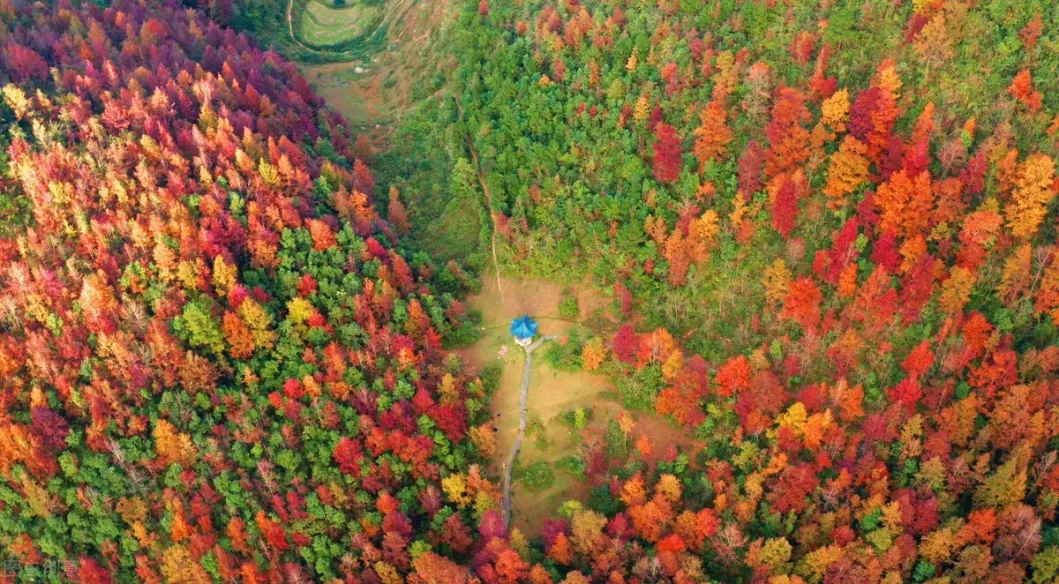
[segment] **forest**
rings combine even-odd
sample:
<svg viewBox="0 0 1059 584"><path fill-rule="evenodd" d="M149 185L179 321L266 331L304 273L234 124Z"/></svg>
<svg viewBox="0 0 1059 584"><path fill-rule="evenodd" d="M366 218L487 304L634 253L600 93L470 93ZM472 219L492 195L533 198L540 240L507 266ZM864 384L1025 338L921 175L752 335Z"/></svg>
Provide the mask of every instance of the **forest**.
<svg viewBox="0 0 1059 584"><path fill-rule="evenodd" d="M316 47L297 35L292 14L308 3L241 0L0 0L0 572L11 582L651 583L1046 583L1059 581L1059 175L1059 7L1043 0L454 0L437 69L386 135L352 126L300 73L301 64L370 56L398 43L368 36ZM562 414L583 449L563 463L583 484L531 532L505 524L493 408L505 379L496 366L476 367L465 351L487 335L475 300L500 275L591 287L603 305L588 316L565 294L557 314L587 324L541 350L555 368L604 378L621 413L601 433L589 429L587 409ZM682 439L653 449L644 415L661 416ZM555 471L541 464L518 468L521 490L549 483Z"/></svg>

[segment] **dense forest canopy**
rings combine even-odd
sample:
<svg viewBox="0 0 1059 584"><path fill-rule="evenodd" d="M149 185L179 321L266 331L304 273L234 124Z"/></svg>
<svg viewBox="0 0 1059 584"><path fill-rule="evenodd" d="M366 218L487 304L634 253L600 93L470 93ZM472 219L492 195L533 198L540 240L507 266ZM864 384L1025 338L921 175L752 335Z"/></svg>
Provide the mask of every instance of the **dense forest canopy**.
<svg viewBox="0 0 1059 584"><path fill-rule="evenodd" d="M1059 7L1043 1L463 0L445 48L458 63L449 80L397 124L387 149L378 153L321 99L289 59L328 60L350 47L306 47L288 28L305 1L0 0L0 559L15 581L136 582L739 582L776 584L864 582L1051 582L1059 578L1059 277L1056 156L1059 127ZM663 414L702 448L650 457L646 436L629 445L634 423L621 416L580 462L587 487L529 537L503 521L489 406L497 370L473 372L448 350L478 334L466 299L497 266L508 272L568 282L588 279L608 296L614 329L554 344L548 357L559 365L607 375L625 408Z"/></svg>
<svg viewBox="0 0 1059 584"><path fill-rule="evenodd" d="M441 349L442 337L463 324L458 294L466 282L457 268L440 270L396 251L396 234L370 203L373 173L352 154L349 128L325 108L291 64L176 3L126 2L108 6L7 2L2 6L5 146L3 198L16 201L5 217L0 364L3 414L0 418L0 528L6 553L24 566L17 575L28 580L48 574L47 561L62 561L66 577L93 583L109 579L201 582L208 579L331 578L360 571L350 549L374 550L364 565L381 574L409 571L414 560L437 563L432 547L454 556L468 552L472 528L489 520L492 485L478 474L473 424L482 416L483 382L463 375Z"/></svg>
<svg viewBox="0 0 1059 584"><path fill-rule="evenodd" d="M1059 127L1055 58L1056 6L1041 2L543 2L489 3L465 12L459 87L466 129L483 163L508 263L528 273L566 280L589 276L612 291L616 309L630 321L610 339L607 365L627 405L663 411L709 442L697 471L681 476L686 498L720 516L720 534L708 535L702 571L666 562L666 528L650 534L665 577L849 581L1050 581L1054 576L1056 487L1057 305L1055 132ZM677 557L704 549L676 523ZM987 523L985 540L971 535ZM1020 542L1015 556L1003 541Z"/></svg>

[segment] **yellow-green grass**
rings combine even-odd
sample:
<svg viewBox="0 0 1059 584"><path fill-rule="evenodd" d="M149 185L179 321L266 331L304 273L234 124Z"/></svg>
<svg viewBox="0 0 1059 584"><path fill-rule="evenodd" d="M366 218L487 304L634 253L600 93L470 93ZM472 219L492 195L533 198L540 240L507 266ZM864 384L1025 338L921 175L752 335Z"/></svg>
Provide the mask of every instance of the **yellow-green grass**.
<svg viewBox="0 0 1059 584"><path fill-rule="evenodd" d="M582 432L563 420L561 414L581 408L592 411L586 431L600 435L624 408L614 399L615 388L604 376L592 372L556 370L543 357L546 347L540 347L534 355L527 407L528 419L535 428L529 427L517 460L522 469L541 461L548 463L555 470L555 482L549 487L535 492L515 480L512 501L512 525L530 537L539 535L544 519L555 515L562 503L569 500L585 501L592 486L575 475L560 469L557 464L566 457L584 453ZM496 431L496 449L490 465L495 476L499 474L517 433L519 399L524 353L513 343L508 331L511 318L529 313L540 321L539 334L565 336L583 325L562 318L557 311L564 287L548 281L500 278L501 296L494 274L484 274L482 292L468 299L468 306L481 312L483 330L477 344L458 353L471 366L481 367L503 360L503 373L490 407ZM651 438L658 446L686 442L684 432L659 416L643 412L635 416L637 428L650 429ZM606 307L607 300L587 286L577 286L571 291L577 298L582 315L589 316ZM504 355L499 355L502 346L508 347Z"/></svg>
<svg viewBox="0 0 1059 584"><path fill-rule="evenodd" d="M363 66L357 62L346 63L310 64L300 64L301 72L312 85L318 94L324 97L328 105L342 114L353 126L370 128L378 124L388 122L400 109L403 103L392 95L384 85L389 77L403 75L403 71L387 71L377 68L370 71L362 69L361 73L356 73L356 69Z"/></svg>
<svg viewBox="0 0 1059 584"><path fill-rule="evenodd" d="M309 43L318 46L336 45L353 39L377 26L382 17L385 3L369 4L353 1L348 3L346 7L336 8L332 3L319 0L310 0L302 12L299 21L301 37Z"/></svg>
<svg viewBox="0 0 1059 584"><path fill-rule="evenodd" d="M363 11L373 22L368 29L362 24L358 25L360 39L366 44L370 35L375 34L370 43L384 42L387 46L369 59L354 56L335 63L299 63L299 67L318 93L324 97L330 106L341 112L357 130L372 133L374 138L384 138L388 125L401 117L405 110L413 106L413 88L419 80L426 80L438 70L441 61L432 58L433 43L441 35L440 30L450 22L453 11L449 0L390 0L382 1L348 0L349 6L341 9L330 8L330 0L309 0L309 8L317 14L348 19L354 9ZM306 16L298 19L299 32L309 19L309 9L305 9ZM385 26L378 28L385 18ZM303 38L307 42L316 42L311 39Z"/></svg>

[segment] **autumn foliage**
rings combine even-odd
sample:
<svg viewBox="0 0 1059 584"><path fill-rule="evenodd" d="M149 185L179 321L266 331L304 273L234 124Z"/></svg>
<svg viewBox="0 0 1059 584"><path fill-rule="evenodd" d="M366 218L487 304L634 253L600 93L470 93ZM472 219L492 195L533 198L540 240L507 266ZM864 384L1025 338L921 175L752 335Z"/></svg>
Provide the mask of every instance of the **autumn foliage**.
<svg viewBox="0 0 1059 584"><path fill-rule="evenodd" d="M604 290L622 291L621 315L601 338L609 352L597 364L599 339L580 349L582 365L611 376L624 404L665 414L701 443L669 452L652 434L625 434L632 459L586 505L608 519L604 533L619 539L630 533L651 559L575 536L576 529L601 518L567 513L544 530L544 551L561 577L614 581L614 566L628 580L783 582L1047 582L1059 575L1054 375L1059 371L1059 258L1056 254L1055 60L1044 48L1055 19L1044 2L960 4L937 2L805 6L779 2L625 4L545 1L492 10L497 23L475 31L497 55L463 45L478 58L461 71L486 89L472 107L477 119L499 120L473 140L499 157L486 174L528 220L508 249L523 270L538 275L596 279ZM528 87L523 80L561 61L566 75L553 85ZM517 94L514 105L488 97Z"/></svg>
<svg viewBox="0 0 1059 584"><path fill-rule="evenodd" d="M617 400L666 416L683 438L669 441L624 411L563 462L579 498L559 504L529 535L503 524L494 463L503 439L491 429L487 380L466 372L442 347L470 327L460 300L475 284L456 261L442 269L411 243L421 228L416 189L397 189L369 166L373 149L318 97L293 64L178 2L0 2L0 549L28 580L61 561L65 579L82 582L708 582L1052 582L1059 576L1059 253L1056 246L1055 14L1042 2L787 3L783 2L470 2L463 9L454 93L424 102L445 156L469 158L472 145L504 227L498 250L503 265L541 276L594 280L613 296L614 311L589 338L563 345L570 366L611 377ZM433 174L422 194L450 188ZM227 14L225 1L200 6Z"/></svg>
<svg viewBox="0 0 1059 584"><path fill-rule="evenodd" d="M653 165L655 177L661 182L670 183L678 179L683 166L681 140L673 127L660 121L655 129L656 141L653 147L654 153Z"/></svg>
<svg viewBox="0 0 1059 584"><path fill-rule="evenodd" d="M177 4L129 1L102 8L90 2L54 6L0 3L1 170L0 193L26 200L26 213L0 235L2 322L0 326L0 490L0 536L6 553L31 580L44 561L67 562L71 581L253 581L343 578L365 581L420 569L432 577L463 572L438 557L410 555L408 547L417 536L451 550L464 546L466 526L478 523L463 499L448 501L439 496L446 476L467 477L462 494L483 508L495 504L495 488L475 470L480 455L465 437L475 419L467 403L483 395L481 382L446 366L440 337L462 324L445 316L453 297L432 292L434 267L410 261L396 251L395 230L404 229L399 200L390 204L391 227L370 204L372 173L352 154L350 129L314 93L292 65ZM440 518L430 529L412 528L416 515Z"/></svg>

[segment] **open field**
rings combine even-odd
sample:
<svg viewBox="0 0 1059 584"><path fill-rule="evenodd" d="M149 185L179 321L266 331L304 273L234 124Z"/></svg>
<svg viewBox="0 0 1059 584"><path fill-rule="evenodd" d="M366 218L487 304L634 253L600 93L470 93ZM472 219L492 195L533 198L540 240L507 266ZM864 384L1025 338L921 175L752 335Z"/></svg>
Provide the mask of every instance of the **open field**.
<svg viewBox="0 0 1059 584"><path fill-rule="evenodd" d="M397 101L385 98L380 93L380 84L385 82L385 78L367 73L361 65L354 63L328 63L330 64L302 65L303 73L319 94L323 96L331 107L337 110L355 127L367 127L374 126L378 120L388 118L393 114ZM358 67L363 73L357 73Z"/></svg>
<svg viewBox="0 0 1059 584"><path fill-rule="evenodd" d="M332 3L319 0L310 0L301 14L299 31L303 39L313 45L317 46L336 45L353 39L366 32L370 32L380 24L385 6L381 3L360 2L355 0L342 7L335 7Z"/></svg>
<svg viewBox="0 0 1059 584"><path fill-rule="evenodd" d="M585 435L601 438L607 427L624 409L614 396L614 387L604 376L588 372L556 370L543 356L547 345L535 352L528 401L528 429L517 461L523 469L536 462L546 462L555 472L555 481L549 488L533 492L518 481L514 483L512 525L530 536L538 535L544 519L555 514L558 507L567 500L585 500L592 485L557 466L565 458L585 454ZM497 431L497 447L491 470L498 475L517 433L519 392L524 354L512 341L508 331L511 318L528 313L540 322L539 335L556 335L561 339L576 330L587 334L589 322L593 330L607 329L613 326L606 314L608 299L586 285L565 288L560 284L543 281L500 278L500 292L495 276L483 275L483 291L468 299L469 308L481 311L484 330L478 344L458 352L465 363L477 368L499 360L504 364L502 376L491 406ZM637 413L635 435L642 431L649 434L656 447L652 457L661 454L667 446L679 444L687 449L695 446L681 430L659 416ZM583 321L564 319L557 310L565 289L577 298ZM592 412L583 431L563 420L563 415L579 409Z"/></svg>
<svg viewBox="0 0 1059 584"><path fill-rule="evenodd" d="M348 7L337 9L328 7L319 0L311 0L299 19L301 36L315 45L340 43L367 34L385 35L385 49L367 58L325 64L301 63L300 70L318 92L355 127L366 129L382 127L400 118L402 112L414 103L413 89L436 72L440 65L434 48L451 16L451 3L447 0L432 2L417 0L390 0L376 4L350 2Z"/></svg>

